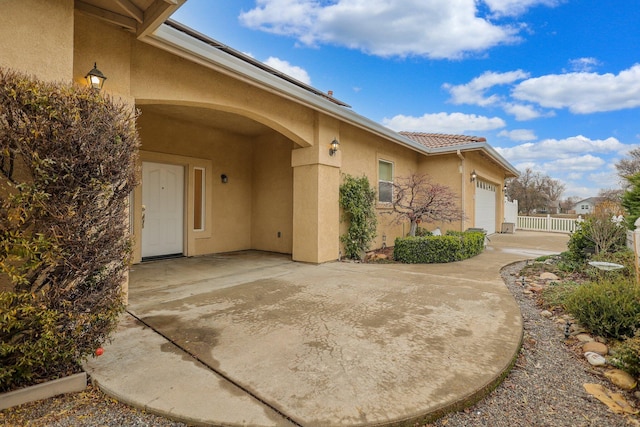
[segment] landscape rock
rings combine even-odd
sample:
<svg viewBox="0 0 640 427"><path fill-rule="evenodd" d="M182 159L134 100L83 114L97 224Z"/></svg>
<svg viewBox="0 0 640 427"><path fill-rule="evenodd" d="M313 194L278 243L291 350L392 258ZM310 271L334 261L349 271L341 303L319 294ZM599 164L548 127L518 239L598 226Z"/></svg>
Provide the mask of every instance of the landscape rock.
<svg viewBox="0 0 640 427"><path fill-rule="evenodd" d="M576 339L580 342L586 343L589 342L593 342L594 340L592 337L587 334L581 333L576 335Z"/></svg>
<svg viewBox="0 0 640 427"><path fill-rule="evenodd" d="M613 369L606 372L604 374L613 384L622 389L627 390L632 390L636 387L637 383L635 379L629 374L621 370L617 369Z"/></svg>
<svg viewBox="0 0 640 427"><path fill-rule="evenodd" d="M549 318L553 316L553 315L550 311L546 310L544 310L540 312L540 313L542 317Z"/></svg>
<svg viewBox="0 0 640 427"><path fill-rule="evenodd" d="M543 280L559 280L559 277L553 273L549 272L545 272L540 275L540 279Z"/></svg>
<svg viewBox="0 0 640 427"><path fill-rule="evenodd" d="M606 360L602 355L592 352L585 352L584 355L587 360L591 365L596 366L601 366L606 364Z"/></svg>
<svg viewBox="0 0 640 427"><path fill-rule="evenodd" d="M582 347L583 352L588 353L586 352L591 352L596 353L602 356L604 356L608 354L608 348L605 344L595 341L591 342L586 342Z"/></svg>
<svg viewBox="0 0 640 427"><path fill-rule="evenodd" d="M527 289L533 293L538 293L543 291L544 289L545 288L539 285L532 285L527 288Z"/></svg>

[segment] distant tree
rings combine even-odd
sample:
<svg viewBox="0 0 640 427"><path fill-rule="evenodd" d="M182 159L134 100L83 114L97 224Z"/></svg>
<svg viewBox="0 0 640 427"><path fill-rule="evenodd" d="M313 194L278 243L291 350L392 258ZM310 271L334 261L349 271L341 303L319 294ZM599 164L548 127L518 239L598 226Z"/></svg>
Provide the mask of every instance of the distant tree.
<svg viewBox="0 0 640 427"><path fill-rule="evenodd" d="M635 148L628 153L629 157L621 160L617 163L615 165L618 174L622 179L626 181L632 176L640 172L640 148Z"/></svg>
<svg viewBox="0 0 640 427"><path fill-rule="evenodd" d="M559 204L560 198L564 191L565 187L560 181L553 179L547 176L543 176L540 180L540 191L544 194L547 203L546 208L552 208L559 209Z"/></svg>
<svg viewBox="0 0 640 427"><path fill-rule="evenodd" d="M560 208L562 213L567 213L573 209L575 205L579 200L577 197L572 196L567 198L560 201Z"/></svg>
<svg viewBox="0 0 640 427"><path fill-rule="evenodd" d="M559 181L528 168L518 177L511 180L507 186L507 194L510 199L514 200L518 200L519 209L522 213L530 214L537 210L547 209L551 207L557 207L561 196L565 188Z"/></svg>
<svg viewBox="0 0 640 427"><path fill-rule="evenodd" d="M601 189L599 192L597 197L603 201L609 201L615 203L620 204L624 193L624 189Z"/></svg>
<svg viewBox="0 0 640 427"><path fill-rule="evenodd" d="M446 222L455 221L463 219L462 212L457 201L459 197L448 187L431 181L428 175L414 173L407 177L398 177L393 185L393 199L392 203L393 213L398 224L408 220L410 224L409 236L415 236L417 227L420 222L430 223L440 221Z"/></svg>

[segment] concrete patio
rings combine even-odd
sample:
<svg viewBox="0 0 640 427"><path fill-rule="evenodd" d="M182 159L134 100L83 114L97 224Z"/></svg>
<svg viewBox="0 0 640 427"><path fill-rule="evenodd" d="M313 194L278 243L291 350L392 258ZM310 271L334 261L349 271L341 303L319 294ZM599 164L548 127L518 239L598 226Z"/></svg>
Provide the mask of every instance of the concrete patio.
<svg viewBox="0 0 640 427"><path fill-rule="evenodd" d="M160 261L135 265L131 273L129 313L124 315L112 343L106 346L104 355L86 362L86 369L92 379L107 393L138 408L196 425L305 426L351 426L409 424L429 419L478 399L499 382L519 351L523 324L518 306L501 279L498 271L508 263L566 250L567 235L519 231L514 234L493 234L484 253L469 260L448 264L427 265L332 263L313 265L291 262L288 256L258 252L246 252Z"/></svg>

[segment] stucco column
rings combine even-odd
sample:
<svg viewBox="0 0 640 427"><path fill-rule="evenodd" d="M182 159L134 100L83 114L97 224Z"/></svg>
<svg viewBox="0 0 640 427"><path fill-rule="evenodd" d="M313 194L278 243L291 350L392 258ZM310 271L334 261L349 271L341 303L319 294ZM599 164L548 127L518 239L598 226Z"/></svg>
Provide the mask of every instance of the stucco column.
<svg viewBox="0 0 640 427"><path fill-rule="evenodd" d="M324 143L320 143L310 147L296 149L292 151L293 182L293 241L292 258L296 261L315 263L321 263L338 259L339 255L339 198L341 151L329 156L329 145L333 136Z"/></svg>

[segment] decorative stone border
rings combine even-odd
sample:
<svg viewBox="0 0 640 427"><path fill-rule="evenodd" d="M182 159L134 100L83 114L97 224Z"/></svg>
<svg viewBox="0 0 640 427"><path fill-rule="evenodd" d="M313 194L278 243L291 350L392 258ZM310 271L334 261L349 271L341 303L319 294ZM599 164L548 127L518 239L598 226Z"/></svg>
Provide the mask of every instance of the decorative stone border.
<svg viewBox="0 0 640 427"><path fill-rule="evenodd" d="M0 410L1 410L42 399L46 399L57 395L83 391L87 386L87 376L86 371L76 374L17 390L0 394Z"/></svg>

